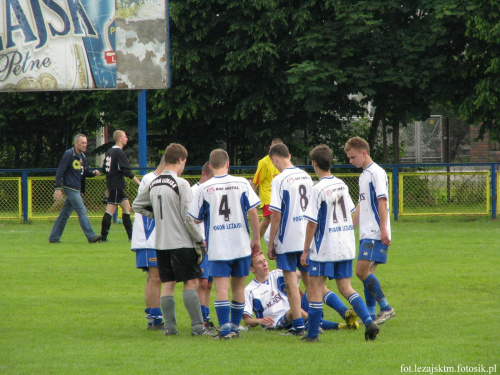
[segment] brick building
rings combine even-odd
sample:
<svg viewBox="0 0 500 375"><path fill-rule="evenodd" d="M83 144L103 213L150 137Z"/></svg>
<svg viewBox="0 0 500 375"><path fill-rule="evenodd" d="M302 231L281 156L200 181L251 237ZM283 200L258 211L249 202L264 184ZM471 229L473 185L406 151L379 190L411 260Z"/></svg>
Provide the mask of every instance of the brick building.
<svg viewBox="0 0 500 375"><path fill-rule="evenodd" d="M479 126L470 126L470 162L500 162L500 142L495 142L489 141L488 133L485 134L482 140L476 140L479 134Z"/></svg>

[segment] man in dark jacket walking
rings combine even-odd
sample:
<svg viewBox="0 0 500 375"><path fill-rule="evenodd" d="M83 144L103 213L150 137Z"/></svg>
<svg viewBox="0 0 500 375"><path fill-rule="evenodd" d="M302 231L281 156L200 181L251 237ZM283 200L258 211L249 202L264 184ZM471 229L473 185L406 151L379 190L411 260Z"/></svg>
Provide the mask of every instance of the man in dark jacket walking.
<svg viewBox="0 0 500 375"><path fill-rule="evenodd" d="M82 178L87 177L100 176L99 170L90 171L84 154L87 148L87 137L82 134L77 134L74 139L74 146L64 153L56 173L56 188L53 196L56 201L63 198L63 191L66 198L61 211L52 229L49 239L49 243L61 243L60 238L68 220L74 209L77 213L80 225L89 243L99 242L101 239L101 235L96 235L91 226L81 194Z"/></svg>

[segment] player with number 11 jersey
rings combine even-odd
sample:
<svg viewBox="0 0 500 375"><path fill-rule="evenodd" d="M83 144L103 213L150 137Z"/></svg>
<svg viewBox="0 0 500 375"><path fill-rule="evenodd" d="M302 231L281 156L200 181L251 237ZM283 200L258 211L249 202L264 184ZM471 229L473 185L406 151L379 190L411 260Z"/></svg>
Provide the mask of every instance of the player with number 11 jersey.
<svg viewBox="0 0 500 375"><path fill-rule="evenodd" d="M271 198L270 209L281 213L281 219L274 243L276 254L283 254L291 252L302 252L302 247L305 236L306 221L303 216L308 206L310 193L313 185L311 177L304 171L296 167L293 167L285 169L273 179L271 186Z"/></svg>
<svg viewBox="0 0 500 375"><path fill-rule="evenodd" d="M192 200L188 214L196 220L204 222L209 261L226 261L246 257L251 254L250 231L247 216L247 212L261 203L247 179L226 174L222 176L214 176L208 181L200 185Z"/></svg>
<svg viewBox="0 0 500 375"><path fill-rule="evenodd" d="M356 244L355 241L354 228L351 214L356 209L349 194L348 186L341 180L333 176L329 177L323 177L312 189L309 205L305 214L305 218L317 224L309 255L310 259L317 262L336 262L350 260L354 260Z"/></svg>

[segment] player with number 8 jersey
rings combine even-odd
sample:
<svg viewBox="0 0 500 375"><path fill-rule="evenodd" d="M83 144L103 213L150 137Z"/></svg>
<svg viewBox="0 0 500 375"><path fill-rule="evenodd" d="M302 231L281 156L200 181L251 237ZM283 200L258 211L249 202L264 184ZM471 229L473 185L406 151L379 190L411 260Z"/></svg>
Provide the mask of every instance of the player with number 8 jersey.
<svg viewBox="0 0 500 375"><path fill-rule="evenodd" d="M274 178L271 185L271 200L270 209L281 213L281 219L274 243L276 254L283 254L293 252L301 252L305 233L306 222L303 216L310 202L310 194L313 184L311 177L305 171L293 166L288 168L283 169L281 173Z"/></svg>

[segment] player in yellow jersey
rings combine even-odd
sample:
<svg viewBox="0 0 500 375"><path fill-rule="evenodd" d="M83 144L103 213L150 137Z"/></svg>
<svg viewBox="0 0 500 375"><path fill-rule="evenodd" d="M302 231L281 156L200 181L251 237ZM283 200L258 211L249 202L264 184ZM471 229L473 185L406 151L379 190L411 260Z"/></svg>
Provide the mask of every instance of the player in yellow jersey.
<svg viewBox="0 0 500 375"><path fill-rule="evenodd" d="M271 221L271 217L272 211L268 209L271 199L271 182L274 177L280 173L273 164L268 154L259 161L258 164L257 170L252 180L252 187L256 192L259 187L259 197L261 201L261 208L264 215L259 227L260 237L263 237ZM275 144L283 144L282 140L278 138L274 138L269 148L269 151Z"/></svg>

